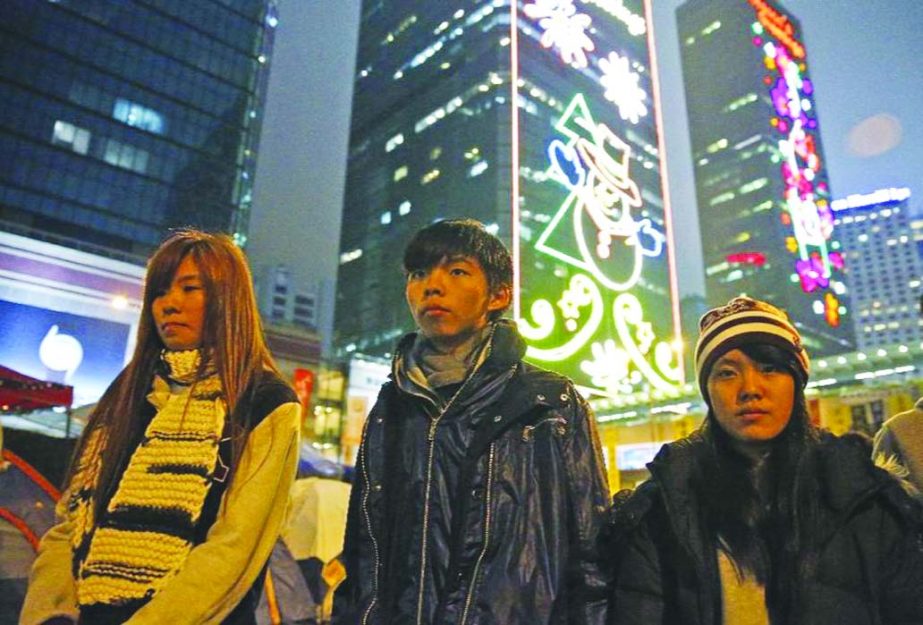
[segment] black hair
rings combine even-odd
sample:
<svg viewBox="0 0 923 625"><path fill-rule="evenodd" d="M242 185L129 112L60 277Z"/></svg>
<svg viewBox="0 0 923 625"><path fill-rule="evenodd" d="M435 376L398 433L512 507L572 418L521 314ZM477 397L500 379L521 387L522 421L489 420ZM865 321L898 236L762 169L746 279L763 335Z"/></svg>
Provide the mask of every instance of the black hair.
<svg viewBox="0 0 923 625"><path fill-rule="evenodd" d="M813 541L817 538L819 486L813 451L819 438L819 431L811 424L799 367L792 352L766 343L752 343L737 348L756 362L777 367L790 373L795 380L791 418L783 431L773 440L767 457L758 466L735 450L730 436L720 427L710 405L704 430L710 451L699 465L694 484L703 502L702 521L720 548L728 554L739 571L749 573L766 586L767 605L773 622L785 622L797 610L802 585L813 570L816 550Z"/></svg>
<svg viewBox="0 0 923 625"><path fill-rule="evenodd" d="M415 271L431 269L447 258L466 257L476 259L485 274L490 292L495 293L502 287L511 287L513 279L513 268L511 255L501 240L496 236L487 231L482 223L473 219L451 219L438 221L419 230L405 248L403 259L403 269L406 275ZM503 311L493 311L494 316L499 316Z"/></svg>

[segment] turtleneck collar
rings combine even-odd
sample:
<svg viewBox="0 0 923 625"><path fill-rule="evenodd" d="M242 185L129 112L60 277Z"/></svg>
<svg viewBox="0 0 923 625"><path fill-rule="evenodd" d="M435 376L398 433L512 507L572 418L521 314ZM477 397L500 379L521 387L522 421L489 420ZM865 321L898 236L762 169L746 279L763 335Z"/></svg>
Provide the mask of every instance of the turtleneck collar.
<svg viewBox="0 0 923 625"><path fill-rule="evenodd" d="M500 319L485 327L466 353L466 365L462 382L477 371L485 371L504 370L521 360L525 353L526 345L517 330L515 322L507 319ZM406 392L426 395L432 399L437 406L441 404L441 400L421 368L414 358L417 346L422 340L421 333L415 332L404 336L398 344L392 367L392 378L400 388Z"/></svg>
<svg viewBox="0 0 923 625"><path fill-rule="evenodd" d="M435 389L462 382L468 375L485 340L491 334L491 326L489 325L476 331L462 343L449 350L442 350L430 340L425 337L421 333L417 335L413 345L408 353L408 367L412 370L417 369L424 376L429 387Z"/></svg>
<svg viewBox="0 0 923 625"><path fill-rule="evenodd" d="M189 385L199 379L199 370L203 352L201 348L174 351L164 349L161 353L161 360L164 365L164 373L169 382L182 385ZM201 377L207 377L214 374L216 370L213 363L208 363Z"/></svg>

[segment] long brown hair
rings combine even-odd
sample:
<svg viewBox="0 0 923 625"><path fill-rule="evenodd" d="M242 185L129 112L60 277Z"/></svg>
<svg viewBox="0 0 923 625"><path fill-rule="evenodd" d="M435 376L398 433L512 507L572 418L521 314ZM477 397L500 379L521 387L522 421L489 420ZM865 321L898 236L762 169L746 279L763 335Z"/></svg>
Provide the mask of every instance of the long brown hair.
<svg viewBox="0 0 923 625"><path fill-rule="evenodd" d="M118 483L119 475L135 443L140 439L144 425L139 419L164 347L153 321L152 307L155 297L168 289L181 262L188 256L196 263L205 291L205 317L202 332L202 347L216 367L222 383L223 398L227 407L232 442L231 475L233 475L241 455L248 430L249 411L237 410L245 392L253 388L264 370L278 372L265 342L252 284L252 277L243 253L227 235L184 229L174 233L163 242L148 262L143 301L134 353L129 363L107 390L91 414L82 439L76 450L68 479L69 483L92 432L102 428L106 443L101 455L102 463L96 489L96 519L103 511L102 506ZM209 363L201 358L200 376Z"/></svg>
<svg viewBox="0 0 923 625"><path fill-rule="evenodd" d="M700 471L694 483L704 503L705 524L716 537L720 536L724 548L740 570L753 574L766 588L766 602L772 622L792 622L804 585L810 581L815 567L820 495L815 453L820 437L820 431L811 424L804 392L804 375L793 353L768 344L752 343L738 347L750 358L759 363L772 365L790 374L795 381L791 417L783 431L773 440L769 454L757 471L751 461L734 450L729 434L722 428L710 405L704 430L711 452L698 467Z"/></svg>

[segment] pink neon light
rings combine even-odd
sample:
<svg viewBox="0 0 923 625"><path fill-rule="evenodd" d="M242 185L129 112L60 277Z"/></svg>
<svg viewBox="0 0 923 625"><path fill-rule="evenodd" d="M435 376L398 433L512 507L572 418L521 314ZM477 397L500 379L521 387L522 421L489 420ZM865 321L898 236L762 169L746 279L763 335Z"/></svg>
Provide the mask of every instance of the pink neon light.
<svg viewBox="0 0 923 625"><path fill-rule="evenodd" d="M518 4L517 0L511 0L510 5L510 53L511 110L511 220L511 243L513 262L513 319L520 319L521 293L520 218L519 195L519 152L520 148L519 135L518 90L519 69L518 64Z"/></svg>
<svg viewBox="0 0 923 625"><path fill-rule="evenodd" d="M829 285L829 277L825 275L824 266L817 254L813 254L806 260L796 260L796 271L799 276L802 288L804 292L809 293L819 289L827 288Z"/></svg>
<svg viewBox="0 0 923 625"><path fill-rule="evenodd" d="M647 36L651 62L650 67L652 82L652 99L655 116L661 174L661 180L664 214L665 235L668 243L668 262L674 336L678 341L682 337L675 255L675 239L673 234L672 209L669 192L665 142L663 130L664 126L660 102L660 84L654 33L654 22L652 13L651 0L644 0L645 19L648 25ZM678 357L678 363L681 379L686 380L683 359ZM515 0L510 4L516 4Z"/></svg>

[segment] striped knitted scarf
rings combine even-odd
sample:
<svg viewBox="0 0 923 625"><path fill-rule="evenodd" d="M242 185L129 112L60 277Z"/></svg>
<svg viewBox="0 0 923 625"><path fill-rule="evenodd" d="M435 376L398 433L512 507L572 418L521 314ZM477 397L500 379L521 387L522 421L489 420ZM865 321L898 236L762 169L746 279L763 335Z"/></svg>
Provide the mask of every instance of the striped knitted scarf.
<svg viewBox="0 0 923 625"><path fill-rule="evenodd" d="M154 595L181 569L193 545L194 532L219 459L218 450L226 415L219 378L213 370L201 379L196 379L200 355L198 349L180 352L164 352L163 359L169 369L169 382L156 376L148 400L158 409L131 457L100 524L93 517L99 466L99 453L105 444L104 435L95 430L80 460L68 510L75 527L72 536L75 558L74 564L78 603L82 606L96 604L119 605L140 604Z"/></svg>

